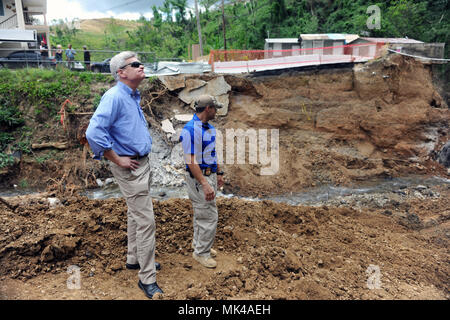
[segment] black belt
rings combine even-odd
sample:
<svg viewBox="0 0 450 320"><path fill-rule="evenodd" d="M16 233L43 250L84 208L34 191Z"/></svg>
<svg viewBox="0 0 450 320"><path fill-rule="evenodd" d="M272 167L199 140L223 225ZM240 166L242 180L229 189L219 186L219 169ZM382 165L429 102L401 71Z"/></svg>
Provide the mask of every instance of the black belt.
<svg viewBox="0 0 450 320"><path fill-rule="evenodd" d="M214 170L210 167L208 167L204 169L201 169L203 175L206 176L210 176L212 174L216 173L216 171L212 171ZM187 170L189 173L191 178L195 178L194 177L190 170L188 168Z"/></svg>
<svg viewBox="0 0 450 320"><path fill-rule="evenodd" d="M138 155L129 156L131 155L118 155L121 157L128 157L133 160L139 160L144 158L148 156L148 153L142 156Z"/></svg>

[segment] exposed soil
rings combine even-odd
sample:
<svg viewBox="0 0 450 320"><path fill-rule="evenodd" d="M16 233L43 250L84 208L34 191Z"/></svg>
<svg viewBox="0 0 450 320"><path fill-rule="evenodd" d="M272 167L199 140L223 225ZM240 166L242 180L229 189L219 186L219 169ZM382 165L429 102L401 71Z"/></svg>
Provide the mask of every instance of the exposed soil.
<svg viewBox="0 0 450 320"><path fill-rule="evenodd" d="M344 200L316 206L293 206L267 201L258 202L224 198L218 198L219 224L215 246L219 253L217 270L205 270L192 259L190 246L192 235L192 205L186 199L153 200L157 229L157 260L163 265L158 274L158 282L165 292L163 299L449 299L450 190L446 184L429 188L430 194L409 190L410 198L391 195L379 205L363 199ZM228 114L213 123L219 129L279 129L279 172L270 176L261 175L261 164L225 164L225 191L240 195L259 196L300 192L306 188L328 183L342 185L379 177L395 177L413 174L447 176L447 169L435 161L437 152L448 141L450 110L433 85L431 68L411 59L395 56L352 68L284 73L276 76L225 76L232 89ZM90 116L73 116L67 131L55 123L43 128L34 140L68 140L70 147L43 161L36 162L36 156L49 154L46 150L23 156L15 165L0 173L2 186L11 186L26 180L28 186L46 188L46 193L4 199L0 204L0 299L147 299L137 287L137 272L124 269L126 254L126 205L124 199L92 200L79 195L79 190L96 186L96 179L112 176L105 163L82 157L80 129ZM177 98L177 92L169 92L158 80L142 85L143 108L154 131L171 147L177 142L162 132L159 123L175 114L193 112ZM74 265L81 268L81 290L71 290L67 288L68 268ZM50 205L49 198L59 198L59 204ZM378 269L381 282L373 282L375 274ZM206 80L214 75L194 76Z"/></svg>
<svg viewBox="0 0 450 320"><path fill-rule="evenodd" d="M179 199L153 202L157 226L157 259L162 265L162 270L158 272L158 282L165 292L163 299L449 299L449 243L450 191L448 187L436 187L433 191L440 197L410 198L399 204L386 204L385 208L317 207L293 206L267 201L254 202L234 199L218 198L219 223L215 247L218 251L218 267L214 270L206 270L192 259L190 245L192 234L192 208L189 200ZM0 252L1 261L0 278L0 297L4 299L147 299L137 287L137 272L124 269L126 254L126 205L123 199L93 200L77 196L61 196L59 205L51 206L47 198L51 193L37 195L7 198L9 209L4 203L0 204L1 225ZM81 268L81 290L69 290L66 282L70 275L66 272L72 264ZM370 271L376 265L380 270L379 288L370 287L373 275Z"/></svg>

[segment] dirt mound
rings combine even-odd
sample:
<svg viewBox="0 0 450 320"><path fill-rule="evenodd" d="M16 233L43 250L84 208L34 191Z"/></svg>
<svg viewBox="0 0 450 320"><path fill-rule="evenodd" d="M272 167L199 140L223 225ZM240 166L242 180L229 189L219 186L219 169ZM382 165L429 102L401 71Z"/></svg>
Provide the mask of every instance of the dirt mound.
<svg viewBox="0 0 450 320"><path fill-rule="evenodd" d="M157 259L163 266L157 280L166 292L165 299L320 299L427 298L448 299L448 245L449 189L440 190L441 198L409 202L410 212L414 212L422 227L415 229L416 221L411 224L385 214L385 210L295 206L265 201L256 202L222 198L218 199L219 222L215 247L219 250L217 270L204 270L192 259L190 245L192 237L192 208L189 200L177 199L153 202L157 228ZM67 290L62 287L56 291L52 287L60 286L67 278L66 268L73 265L80 267L84 287L102 288L103 296L117 298L142 298L135 282L136 274L123 268L126 258L126 205L124 199L92 200L77 196L60 197L59 201L49 198L50 194L9 198L0 204L0 266L0 280L5 288L20 287L23 282L39 283L39 287L50 291L59 299L58 292ZM368 290L368 269L373 264L381 269L382 289ZM99 296L87 288L78 292L78 298ZM424 223L439 216L444 217L434 224ZM4 291L0 293L10 299L15 294ZM54 274L55 278L46 284L47 274ZM124 289L130 292L123 297ZM42 293L33 292L37 298Z"/></svg>

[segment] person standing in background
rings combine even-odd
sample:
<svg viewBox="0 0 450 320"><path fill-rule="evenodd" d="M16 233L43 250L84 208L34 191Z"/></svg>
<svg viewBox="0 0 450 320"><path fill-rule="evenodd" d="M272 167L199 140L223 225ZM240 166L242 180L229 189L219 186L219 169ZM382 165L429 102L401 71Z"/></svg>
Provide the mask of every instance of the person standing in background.
<svg viewBox="0 0 450 320"><path fill-rule="evenodd" d="M62 47L59 43L57 46L57 49L55 53L55 58L57 65L58 68L61 64L63 59L63 52Z"/></svg>
<svg viewBox="0 0 450 320"><path fill-rule="evenodd" d="M68 44L68 49L66 49L66 57L69 70L70 69L72 69L74 65L74 60L76 53L77 52L73 49L71 44Z"/></svg>
<svg viewBox="0 0 450 320"><path fill-rule="evenodd" d="M90 71L90 59L91 61L90 53L87 49L87 46L85 45L83 46L84 54L84 60L85 66L87 71Z"/></svg>

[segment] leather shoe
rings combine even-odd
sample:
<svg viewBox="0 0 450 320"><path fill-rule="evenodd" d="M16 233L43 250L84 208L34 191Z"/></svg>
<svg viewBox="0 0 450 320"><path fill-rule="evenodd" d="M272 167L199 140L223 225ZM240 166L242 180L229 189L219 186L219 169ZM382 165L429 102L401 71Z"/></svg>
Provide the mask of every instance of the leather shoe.
<svg viewBox="0 0 450 320"><path fill-rule="evenodd" d="M144 284L139 280L138 285L140 289L142 289L148 298L152 299L155 294L158 293L163 294L163 293L162 289L158 286L156 282L149 284L148 285Z"/></svg>
<svg viewBox="0 0 450 320"><path fill-rule="evenodd" d="M126 263L126 268L130 270L136 270L140 269L140 266L137 262L137 264L130 264ZM156 262L155 263L155 268L158 272L161 268L161 267L160 263Z"/></svg>

